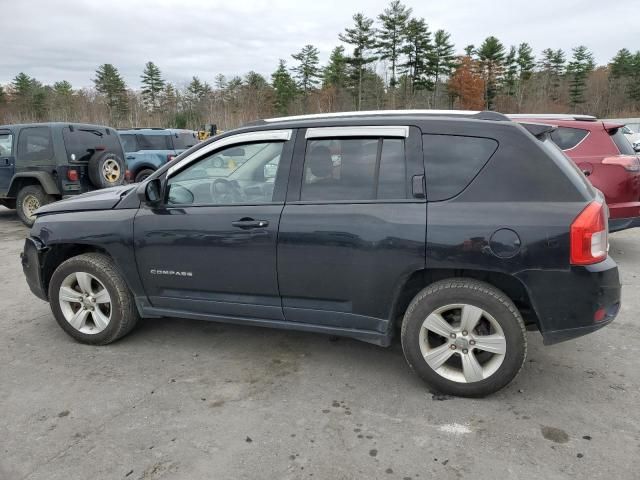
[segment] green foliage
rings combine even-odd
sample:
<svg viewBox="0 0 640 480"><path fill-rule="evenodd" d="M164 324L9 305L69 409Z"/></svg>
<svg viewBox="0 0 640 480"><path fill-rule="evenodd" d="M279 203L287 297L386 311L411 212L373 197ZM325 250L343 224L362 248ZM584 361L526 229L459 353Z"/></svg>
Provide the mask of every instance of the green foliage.
<svg viewBox="0 0 640 480"><path fill-rule="evenodd" d="M70 97L73 93L73 88L70 82L65 80L54 82L53 86L53 90L56 95L64 97Z"/></svg>
<svg viewBox="0 0 640 480"><path fill-rule="evenodd" d="M509 52L505 58L504 63L505 72L504 81L505 91L508 96L515 96L518 83L518 63L516 46L511 46Z"/></svg>
<svg viewBox="0 0 640 480"><path fill-rule="evenodd" d="M390 87L394 88L397 82L396 71L398 60L402 52L406 28L412 9L405 6L398 0L392 0L387 8L378 17L381 24L378 34L376 46L380 59L387 60L391 63L391 72Z"/></svg>
<svg viewBox="0 0 640 480"><path fill-rule="evenodd" d="M505 57L505 50L503 45L495 36L489 36L483 42L477 52L484 78L486 87L485 92L485 102L486 108L490 110L494 109L494 103L497 92L497 83L503 72Z"/></svg>
<svg viewBox="0 0 640 480"><path fill-rule="evenodd" d="M295 74L301 88L306 96L310 89L316 87L319 81L320 76L319 59L319 52L317 48L312 45L305 45L299 53L291 55L293 56L291 57L299 63L292 69Z"/></svg>
<svg viewBox="0 0 640 480"><path fill-rule="evenodd" d="M353 53L347 60L351 68L352 77L356 86L356 106L357 110L361 110L362 104L362 89L364 72L366 65L375 61L376 57L371 54L371 50L375 47L375 30L373 27L373 20L364 16L361 12L353 15L354 27L345 29L345 33L339 35L339 39L343 42L353 46Z"/></svg>
<svg viewBox="0 0 640 480"><path fill-rule="evenodd" d="M152 112L160 107L160 99L165 83L162 77L160 69L152 62L150 61L146 63L141 79L142 87L141 91L142 97L148 110Z"/></svg>
<svg viewBox="0 0 640 480"><path fill-rule="evenodd" d="M439 84L439 82L442 77L450 75L456 63L454 53L455 49L450 37L449 33L442 29L438 29L434 35L434 45L430 57L431 68L434 78L434 87L432 99L432 107L436 107Z"/></svg>
<svg viewBox="0 0 640 480"><path fill-rule="evenodd" d="M285 115L288 113L289 106L295 98L297 93L297 87L295 82L287 70L285 60L280 59L278 68L276 70L272 75L272 86L275 92L274 103L274 107L278 114Z"/></svg>
<svg viewBox="0 0 640 480"><path fill-rule="evenodd" d="M329 61L323 71L323 86L333 86L338 88L342 88L346 86L348 81L347 60L344 47L338 46L333 49L329 58Z"/></svg>
<svg viewBox="0 0 640 480"><path fill-rule="evenodd" d="M111 64L102 64L96 71L96 76L93 80L97 92L101 94L105 97L107 105L113 119L118 119L123 117L128 111L128 102L125 82L116 68Z"/></svg>
<svg viewBox="0 0 640 480"><path fill-rule="evenodd" d="M578 46L572 50L572 60L568 63L566 72L570 79L569 84L569 99L571 107L575 107L580 104L584 103L584 91L586 87L586 81L589 74L594 70L595 66L593 54L588 50L586 46Z"/></svg>
<svg viewBox="0 0 640 480"><path fill-rule="evenodd" d="M527 43L521 43L518 47L516 60L519 68L519 77L521 81L525 81L529 79L534 71L535 65L535 58L532 47Z"/></svg>
<svg viewBox="0 0 640 480"><path fill-rule="evenodd" d="M431 60L434 54L434 48L431 42L431 34L424 19L412 19L408 21L404 34L404 46L402 52L406 56L406 61L400 65L403 71L408 77L409 89L412 94L414 90L427 89L433 89L433 84L430 79L434 72L433 66Z"/></svg>

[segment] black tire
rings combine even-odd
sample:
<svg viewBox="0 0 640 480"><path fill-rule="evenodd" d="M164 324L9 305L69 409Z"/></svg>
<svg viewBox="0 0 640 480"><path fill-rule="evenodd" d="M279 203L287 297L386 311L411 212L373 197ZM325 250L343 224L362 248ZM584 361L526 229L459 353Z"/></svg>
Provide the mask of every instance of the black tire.
<svg viewBox="0 0 640 480"><path fill-rule="evenodd" d="M21 221L27 226L31 227L35 221L35 216L33 216L33 212L38 208L53 202L57 199L56 198L45 193L44 189L39 185L27 185L19 190L16 201L16 208L17 214Z"/></svg>
<svg viewBox="0 0 640 480"><path fill-rule="evenodd" d="M69 259L62 263L54 272L49 283L49 299L51 308L56 320L63 330L76 340L82 343L94 345L104 345L114 342L131 331L139 319L139 315L132 295L122 276L118 271L112 259L103 254L95 253L87 253ZM73 327L66 319L61 309L59 296L62 283L68 275L78 272L86 272L93 276L102 283L107 290L111 299L111 313L108 325L103 331L93 334L86 334Z"/></svg>
<svg viewBox="0 0 640 480"><path fill-rule="evenodd" d="M147 178L154 173L155 170L146 168L141 170L136 174L135 179L135 183L139 183L143 181Z"/></svg>
<svg viewBox="0 0 640 480"><path fill-rule="evenodd" d="M527 342L524 322L519 312L507 295L487 283L471 279L458 278L440 281L426 287L413 299L404 316L401 332L402 346L406 360L411 367L435 392L467 397L482 397L500 390L514 379L524 364L527 351ZM441 375L428 364L420 348L420 332L427 317L440 308L456 304L466 304L481 308L491 316L498 323L504 334L506 349L503 361L494 373L482 380L465 383L452 380ZM491 356L485 352L479 352L472 347L468 347L479 357L484 354ZM461 363L462 351L458 350L452 357L459 354ZM446 361L451 363L459 360L454 359Z"/></svg>
<svg viewBox="0 0 640 480"><path fill-rule="evenodd" d="M88 170L89 178L92 184L99 189L122 185L125 180L126 170L124 160L114 153L105 152L105 153L93 155L88 164Z"/></svg>

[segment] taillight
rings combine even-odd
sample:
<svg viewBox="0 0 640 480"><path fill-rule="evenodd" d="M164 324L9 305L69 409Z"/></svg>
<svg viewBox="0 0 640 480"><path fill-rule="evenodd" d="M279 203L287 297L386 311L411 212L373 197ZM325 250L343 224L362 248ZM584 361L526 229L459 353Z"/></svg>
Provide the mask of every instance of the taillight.
<svg viewBox="0 0 640 480"><path fill-rule="evenodd" d="M68 171L67 169L67 177L69 181L76 182L79 180L79 175L77 170L73 169L69 169Z"/></svg>
<svg viewBox="0 0 640 480"><path fill-rule="evenodd" d="M167 163L172 161L175 157L176 156L172 154L168 154L167 157Z"/></svg>
<svg viewBox="0 0 640 480"><path fill-rule="evenodd" d="M588 205L575 219L571 225L570 230L570 260L572 265L585 265L597 263L603 260L607 257L608 247L608 231L607 220L604 205L594 201Z"/></svg>
<svg viewBox="0 0 640 480"><path fill-rule="evenodd" d="M131 171L127 169L125 172L125 180L130 181L132 181L131 180L133 176Z"/></svg>
<svg viewBox="0 0 640 480"><path fill-rule="evenodd" d="M637 157L633 156L615 156L611 157L607 157L602 160L602 164L613 165L617 165L622 167L626 170L632 172L636 172L640 171L640 161Z"/></svg>

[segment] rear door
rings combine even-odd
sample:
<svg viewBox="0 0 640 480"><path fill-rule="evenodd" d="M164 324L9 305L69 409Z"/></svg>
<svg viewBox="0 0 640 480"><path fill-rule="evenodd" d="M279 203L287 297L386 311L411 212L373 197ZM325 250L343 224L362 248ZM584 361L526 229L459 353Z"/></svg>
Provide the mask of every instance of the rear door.
<svg viewBox="0 0 640 480"><path fill-rule="evenodd" d="M379 333L386 333L393 315L391 306L399 287L415 271L425 267L426 204L423 193L424 170L419 129L407 126L369 127L311 128L298 134L290 183L280 225L278 244L278 280L285 319L289 321Z"/></svg>
<svg viewBox="0 0 640 480"><path fill-rule="evenodd" d="M9 188L15 169L15 159L13 149L13 135L10 130L0 129L0 195L5 195Z"/></svg>

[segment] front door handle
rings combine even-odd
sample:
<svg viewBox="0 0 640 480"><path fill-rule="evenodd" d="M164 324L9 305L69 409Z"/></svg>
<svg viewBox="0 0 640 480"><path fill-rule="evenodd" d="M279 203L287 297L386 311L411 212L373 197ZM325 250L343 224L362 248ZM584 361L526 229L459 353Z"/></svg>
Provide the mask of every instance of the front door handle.
<svg viewBox="0 0 640 480"><path fill-rule="evenodd" d="M265 220L255 220L251 218L243 218L239 220L232 222L232 226L243 229L266 228L269 224L269 222Z"/></svg>

